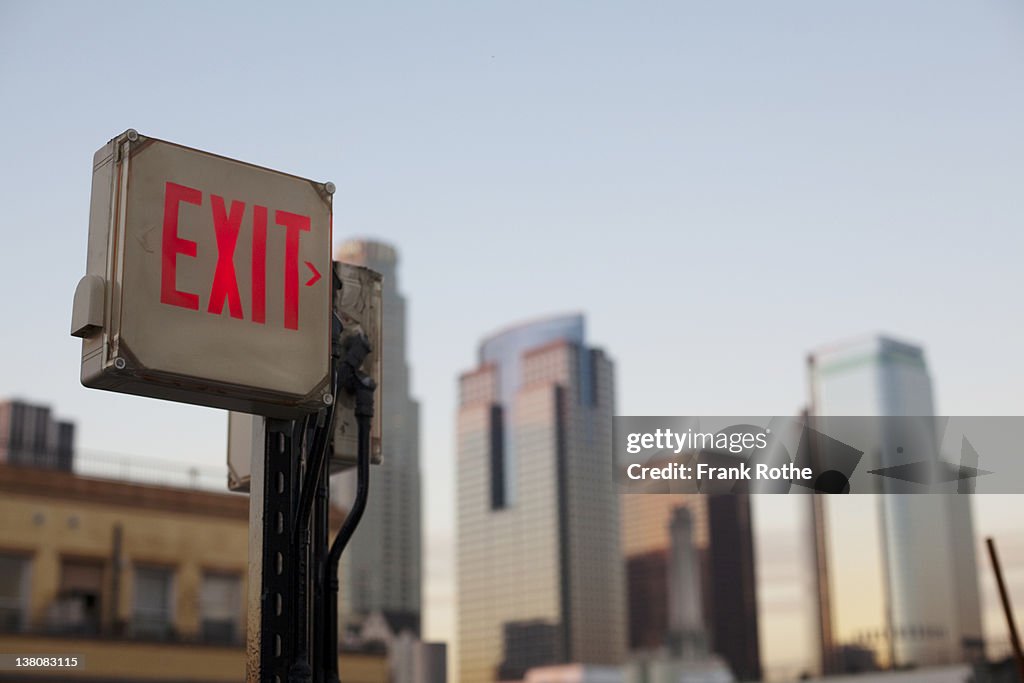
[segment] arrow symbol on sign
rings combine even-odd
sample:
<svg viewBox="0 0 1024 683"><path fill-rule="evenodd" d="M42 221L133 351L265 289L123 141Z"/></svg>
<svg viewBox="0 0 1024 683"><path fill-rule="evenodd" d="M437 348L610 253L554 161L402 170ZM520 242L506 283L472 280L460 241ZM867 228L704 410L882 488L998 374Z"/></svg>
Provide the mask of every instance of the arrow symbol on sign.
<svg viewBox="0 0 1024 683"><path fill-rule="evenodd" d="M305 260L305 264L309 267L313 274L311 278L305 283L305 286L310 286L316 283L321 277L320 273L311 262Z"/></svg>

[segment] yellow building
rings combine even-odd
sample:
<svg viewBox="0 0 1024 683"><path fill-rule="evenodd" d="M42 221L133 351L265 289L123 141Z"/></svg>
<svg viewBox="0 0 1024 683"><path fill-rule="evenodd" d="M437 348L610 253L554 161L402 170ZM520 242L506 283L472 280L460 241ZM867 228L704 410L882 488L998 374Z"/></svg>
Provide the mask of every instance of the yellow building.
<svg viewBox="0 0 1024 683"><path fill-rule="evenodd" d="M204 682L244 680L245 599L247 564L248 498L239 495L154 486L83 477L65 471L0 465L0 664L4 655L78 657L80 666L40 672L3 667L0 680L126 682L131 681ZM339 667L343 681L374 683L387 681L387 662L382 654L342 653ZM340 524L341 512L332 511L332 526Z"/></svg>

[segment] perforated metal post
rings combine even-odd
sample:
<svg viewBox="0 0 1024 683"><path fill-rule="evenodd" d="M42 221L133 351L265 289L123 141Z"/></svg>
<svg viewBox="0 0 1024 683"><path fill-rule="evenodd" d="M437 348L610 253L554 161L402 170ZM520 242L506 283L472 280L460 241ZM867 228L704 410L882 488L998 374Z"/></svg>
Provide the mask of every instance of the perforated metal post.
<svg viewBox="0 0 1024 683"><path fill-rule="evenodd" d="M247 657L247 683L286 683L294 653L294 574L297 569L293 552L291 531L294 513L300 442L300 424L293 421L267 419L263 463L253 462L250 496L249 583Z"/></svg>

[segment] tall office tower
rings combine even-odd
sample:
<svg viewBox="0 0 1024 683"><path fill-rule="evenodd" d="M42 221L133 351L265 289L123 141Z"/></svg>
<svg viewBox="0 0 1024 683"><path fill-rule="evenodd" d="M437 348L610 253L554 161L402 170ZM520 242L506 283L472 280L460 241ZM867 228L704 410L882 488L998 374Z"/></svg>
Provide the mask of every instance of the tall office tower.
<svg viewBox="0 0 1024 683"><path fill-rule="evenodd" d="M383 275L382 310L383 333L382 350L387 369L382 378L381 408L383 463L371 468L370 495L363 518L342 560L341 571L341 618L346 625L357 625L370 613L378 611L415 626L415 634L420 634L421 604L421 490L419 460L419 405L410 395L405 329L406 301L397 288L397 250L386 244L368 240L353 240L340 245L335 256L340 261L371 268ZM334 476L332 497L347 507L355 496L355 470Z"/></svg>
<svg viewBox="0 0 1024 683"><path fill-rule="evenodd" d="M830 595L818 605L828 605L831 613L822 615L822 625L830 627L830 639L823 640L825 669L836 668L833 653L850 644L870 644L881 661L891 666L943 664L973 660L984 655L970 496L962 495L915 495L906 493L905 482L880 476L876 494L822 498L814 514L819 583L828 582ZM858 468L868 470L938 457L938 438L931 384L922 348L883 337L877 337L817 351L809 356L813 417L851 415L909 417L903 421L879 421L871 434L858 436L867 449ZM904 455L901 448L911 429L917 435L915 452Z"/></svg>
<svg viewBox="0 0 1024 683"><path fill-rule="evenodd" d="M34 405L18 400L0 401L0 462L70 471L72 467L74 444L74 424L69 421L55 420L48 406Z"/></svg>
<svg viewBox="0 0 1024 683"><path fill-rule="evenodd" d="M670 586L671 525L677 508L686 507L692 520L692 541L702 559L701 577L703 612L710 651L722 657L739 681L761 680L761 671L754 555L750 498L745 494L623 494L621 498L623 549L626 563L630 650L639 653L655 651L668 644L671 624L668 610Z"/></svg>
<svg viewBox="0 0 1024 683"><path fill-rule="evenodd" d="M481 344L478 368L461 376L457 450L458 640L460 680L465 683L520 678L529 667L552 663L617 664L623 659L625 642L624 582L619 544L618 503L614 479L611 435L614 399L613 364L601 350L586 347L582 315L568 315L516 326L490 337Z"/></svg>
<svg viewBox="0 0 1024 683"><path fill-rule="evenodd" d="M727 662L737 679L743 681L756 681L761 679L761 670L751 504L749 495L739 493L707 496L708 537L709 541L707 567L710 600L709 625L711 648Z"/></svg>

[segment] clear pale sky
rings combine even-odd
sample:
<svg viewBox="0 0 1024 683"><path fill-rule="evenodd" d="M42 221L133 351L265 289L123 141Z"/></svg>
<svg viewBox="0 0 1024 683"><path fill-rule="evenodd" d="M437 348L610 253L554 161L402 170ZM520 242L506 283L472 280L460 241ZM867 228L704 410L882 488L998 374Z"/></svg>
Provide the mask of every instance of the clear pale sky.
<svg viewBox="0 0 1024 683"><path fill-rule="evenodd" d="M570 309L586 312L591 340L616 359L621 414L790 415L805 403L804 355L820 343L881 330L926 345L940 412L948 414L1024 414L1024 330L1021 313L1024 200L1024 4L1018 1L620 2L325 3L314 8L256 3L0 3L0 198L2 306L0 392L46 403L79 423L79 446L219 465L224 461L225 416L218 411L87 390L78 385L79 341L68 337L71 297L84 266L92 152L125 128L336 184L335 240L366 235L390 241L401 249L400 286L407 296L414 390L422 405L428 561L427 628L431 637L450 639L455 376L474 364L477 340L509 322ZM1015 585L1024 586L1021 499L978 500L977 531L1009 534ZM760 515L760 538L784 532L784 514ZM772 641L765 655L786 661L786 643Z"/></svg>

